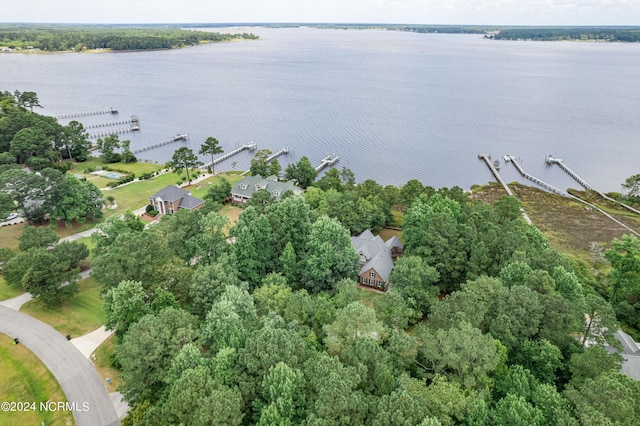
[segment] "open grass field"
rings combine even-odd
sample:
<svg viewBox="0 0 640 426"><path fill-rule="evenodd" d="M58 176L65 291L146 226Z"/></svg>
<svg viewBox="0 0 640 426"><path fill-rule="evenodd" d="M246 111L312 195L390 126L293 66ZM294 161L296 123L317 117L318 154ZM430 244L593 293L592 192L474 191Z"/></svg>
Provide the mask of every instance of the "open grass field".
<svg viewBox="0 0 640 426"><path fill-rule="evenodd" d="M106 318L102 307L103 301L100 297L100 293L101 287L91 278L79 281L79 292L66 302L59 306L47 307L37 300L33 300L25 304L21 309L22 312L48 324L64 335L70 335L73 337L78 337L94 330L105 324Z"/></svg>
<svg viewBox="0 0 640 426"><path fill-rule="evenodd" d="M18 238L21 235L22 231L26 225L26 222L20 224L0 227L0 248L8 247L14 250L18 250L19 241Z"/></svg>
<svg viewBox="0 0 640 426"><path fill-rule="evenodd" d="M18 287L10 286L4 282L4 278L0 274L0 301L3 300L10 299L16 297L25 292L22 287Z"/></svg>
<svg viewBox="0 0 640 426"><path fill-rule="evenodd" d="M68 411L39 411L39 403L47 401L65 402L66 398L55 378L38 358L22 344L14 345L12 339L0 333L0 401L15 402L35 402L35 411L8 412L0 411L0 426L31 425L71 425L75 424L72 413Z"/></svg>
<svg viewBox="0 0 640 426"><path fill-rule="evenodd" d="M115 392L122 383L120 376L120 371L111 366L110 357L115 351L115 347L116 339L115 335L112 335L95 350L96 359L93 363L96 370L107 388L109 393ZM109 385L106 381L109 377L111 382Z"/></svg>

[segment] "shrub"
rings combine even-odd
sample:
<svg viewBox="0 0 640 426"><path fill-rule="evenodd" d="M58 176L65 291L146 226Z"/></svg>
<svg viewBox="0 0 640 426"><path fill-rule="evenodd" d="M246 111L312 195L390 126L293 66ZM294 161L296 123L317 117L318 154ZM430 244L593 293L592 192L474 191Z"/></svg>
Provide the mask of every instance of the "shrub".
<svg viewBox="0 0 640 426"><path fill-rule="evenodd" d="M160 213L157 210L153 209L149 211L148 214L153 217L157 216Z"/></svg>
<svg viewBox="0 0 640 426"><path fill-rule="evenodd" d="M154 211L154 206L150 204L147 204L146 208L145 209L146 213L150 213L153 209Z"/></svg>

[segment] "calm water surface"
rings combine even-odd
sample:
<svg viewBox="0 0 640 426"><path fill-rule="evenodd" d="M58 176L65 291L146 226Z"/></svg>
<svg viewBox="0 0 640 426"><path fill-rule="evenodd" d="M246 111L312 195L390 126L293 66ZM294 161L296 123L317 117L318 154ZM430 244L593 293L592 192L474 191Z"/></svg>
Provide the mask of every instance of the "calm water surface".
<svg viewBox="0 0 640 426"><path fill-rule="evenodd" d="M414 177L434 187L459 185L463 188L493 180L487 168L477 157L478 153L491 153L494 159L510 154L521 158L526 171L561 188L579 186L557 167L543 164L546 153L560 158L586 180L603 191L617 191L626 177L640 172L639 155L640 115L640 44L490 41L474 35L417 34L401 32L254 28L262 40L215 44L170 51L123 53L35 55L0 54L0 90L36 90L46 115L119 108L117 117L105 115L80 119L85 125L124 119L135 113L140 118L141 132L120 136L132 140L132 147L150 145L182 132L191 135L188 144L196 151L208 135L218 138L227 152L249 140L274 151L290 146L295 154L280 159L283 166L306 154L315 165L328 153L340 155L340 165L351 168L359 181L370 178L384 184L400 184ZM168 161L179 142L141 153L140 157L161 162ZM247 169L251 155L247 152L220 165L229 170L234 159L238 169ZM521 180L512 165L502 164L502 172L507 181Z"/></svg>

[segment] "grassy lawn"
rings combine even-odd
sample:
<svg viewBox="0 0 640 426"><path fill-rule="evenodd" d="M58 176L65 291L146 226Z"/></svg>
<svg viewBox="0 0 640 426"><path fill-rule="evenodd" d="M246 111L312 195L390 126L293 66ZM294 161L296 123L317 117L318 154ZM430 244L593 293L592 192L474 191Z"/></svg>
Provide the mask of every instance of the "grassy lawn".
<svg viewBox="0 0 640 426"><path fill-rule="evenodd" d="M14 345L12 339L7 336L0 334L0 393L0 401L15 402L36 402L36 411L6 412L0 410L0 426L21 425L70 425L74 424L73 414L69 411L39 411L39 403L47 401L64 402L66 398L59 385L53 376L37 357L22 344Z"/></svg>
<svg viewBox="0 0 640 426"><path fill-rule="evenodd" d="M103 163L102 160L96 157L90 157L87 161L79 163L73 163L72 173L83 174L86 169L93 168L102 168L107 167L113 169L117 169L132 173L138 176L144 173L154 172L165 167L159 164L142 162L134 163L110 163L112 164ZM104 178L107 182L112 180ZM87 174L88 177L93 175Z"/></svg>
<svg viewBox="0 0 640 426"><path fill-rule="evenodd" d="M238 181L244 178L238 174L220 174L215 176L208 178L201 182L197 184L185 187L185 189L191 192L192 196L203 199L207 193L209 185L213 184L217 182L222 178L228 181L232 186Z"/></svg>
<svg viewBox="0 0 640 426"><path fill-rule="evenodd" d="M134 210L143 207L149 203L149 197L161 189L168 185L175 185L179 180L179 176L172 173L167 173L152 179L141 181L136 181L130 184L111 190L107 190L103 191L104 197L113 196L117 205L117 209L107 209L105 216L124 213L128 210Z"/></svg>
<svg viewBox="0 0 640 426"><path fill-rule="evenodd" d="M384 228L380 231L379 236L385 241L386 241L394 236L395 236L402 241L403 239L402 231L392 229L388 228Z"/></svg>
<svg viewBox="0 0 640 426"><path fill-rule="evenodd" d="M373 309L373 304L374 300L380 298L384 296L383 294L372 290L369 290L358 287L358 288L361 292L360 300L362 304L363 304L368 307L368 308Z"/></svg>
<svg viewBox="0 0 640 426"><path fill-rule="evenodd" d="M66 302L59 306L47 307L37 300L33 300L27 303L21 308L21 312L25 313L50 325L64 335L70 335L73 337L79 337L98 328L104 324L106 320L102 307L103 302L100 296L101 287L92 278L79 281L79 292Z"/></svg>
<svg viewBox="0 0 640 426"><path fill-rule="evenodd" d="M25 291L22 287L18 287L10 286L5 283L4 279L0 274L0 300L4 300L9 299L16 297L25 292Z"/></svg>
<svg viewBox="0 0 640 426"><path fill-rule="evenodd" d="M120 378L120 371L111 366L110 357L115 351L115 347L116 339L115 335L112 335L95 350L96 359L93 363L96 370L107 388L109 393L116 391L118 387L122 384L122 380ZM106 383L106 378L110 378L111 384Z"/></svg>
<svg viewBox="0 0 640 426"><path fill-rule="evenodd" d="M18 238L21 235L22 231L26 225L26 223L20 223L22 224L0 227L0 248L6 247L10 248L14 250L18 250L19 243Z"/></svg>
<svg viewBox="0 0 640 426"><path fill-rule="evenodd" d="M233 227L238 220L239 216L243 209L235 205L229 204L225 204L222 208L219 213L224 216L229 217L230 221L229 227Z"/></svg>

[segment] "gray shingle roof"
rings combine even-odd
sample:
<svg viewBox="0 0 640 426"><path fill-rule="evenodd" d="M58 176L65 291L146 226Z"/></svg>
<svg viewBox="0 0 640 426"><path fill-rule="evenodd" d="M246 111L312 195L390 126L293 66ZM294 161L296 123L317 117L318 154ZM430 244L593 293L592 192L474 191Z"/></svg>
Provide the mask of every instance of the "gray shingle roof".
<svg viewBox="0 0 640 426"><path fill-rule="evenodd" d="M233 196L241 196L245 198L250 198L254 192L260 189L266 190L277 200L279 200L283 193L290 190L297 195L302 194L303 190L292 183L292 181L284 182L279 182L276 176L271 176L267 178L263 178L260 176L249 176L235 183L231 191Z"/></svg>
<svg viewBox="0 0 640 426"><path fill-rule="evenodd" d="M365 261L359 263L362 265L359 276L370 269L374 269L384 281L388 281L389 275L393 268L394 264L391 254L391 247L404 247L398 239L394 237L385 243L379 236L374 236L370 230L366 230L357 236L351 237L351 243L357 253L364 255Z"/></svg>
<svg viewBox="0 0 640 426"><path fill-rule="evenodd" d="M151 198L161 198L163 201L174 202L186 196L188 196L191 194L189 192L176 186L169 185L155 193Z"/></svg>
<svg viewBox="0 0 640 426"><path fill-rule="evenodd" d="M176 186L170 186L167 186L154 194L151 198L152 199L160 198L161 200L173 203L174 202L180 200L179 207L185 208L190 210L204 204L204 200L191 196L189 192Z"/></svg>

